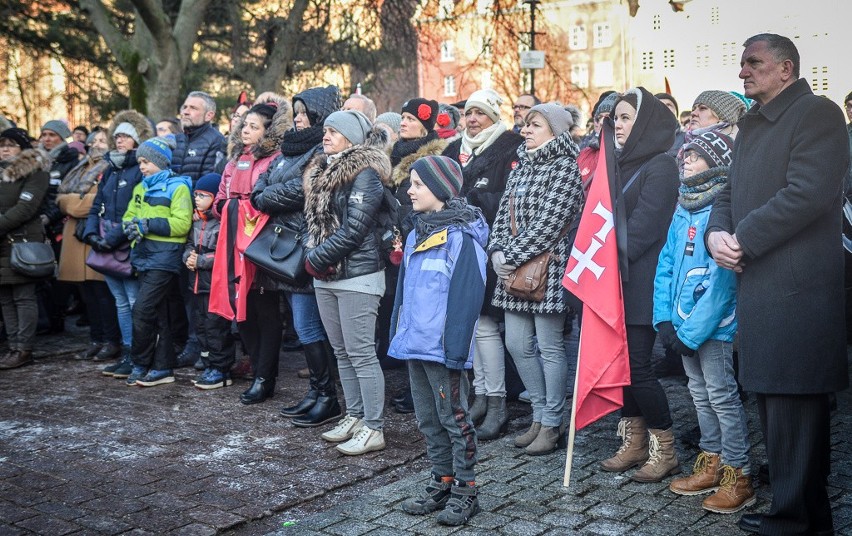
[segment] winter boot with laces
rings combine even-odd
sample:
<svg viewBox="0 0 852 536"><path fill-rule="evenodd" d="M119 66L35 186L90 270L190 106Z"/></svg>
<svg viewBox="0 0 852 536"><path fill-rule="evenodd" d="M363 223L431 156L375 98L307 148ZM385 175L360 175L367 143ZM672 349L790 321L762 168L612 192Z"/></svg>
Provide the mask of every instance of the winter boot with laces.
<svg viewBox="0 0 852 536"><path fill-rule="evenodd" d="M649 452L649 459L638 471L631 476L632 480L646 483L659 482L668 476L680 473L681 469L674 447L674 436L671 428L666 430L650 429Z"/></svg>
<svg viewBox="0 0 852 536"><path fill-rule="evenodd" d="M619 421L617 433L622 439L622 445L614 456L601 462L600 466L603 470L611 472L623 472L633 467L643 465L648 459L648 435L646 423L643 417L625 417Z"/></svg>
<svg viewBox="0 0 852 536"><path fill-rule="evenodd" d="M721 482L717 492L703 501L701 506L706 510L717 513L727 514L734 513L754 504L757 500L750 475L742 474L742 468L737 468L727 465L723 465Z"/></svg>
<svg viewBox="0 0 852 536"><path fill-rule="evenodd" d="M683 478L679 478L672 481L669 488L673 493L689 496L717 491L722 478L722 466L719 454L704 452L700 452L695 462L692 475Z"/></svg>
<svg viewBox="0 0 852 536"><path fill-rule="evenodd" d="M437 522L442 525L455 526L459 526L464 524L472 517L480 511L477 495L477 490L474 482L462 482L456 479L451 488L451 495L444 508L437 517Z"/></svg>
<svg viewBox="0 0 852 536"><path fill-rule="evenodd" d="M425 515L440 510L444 509L450 497L452 484L455 479L451 476L440 476L433 474L425 491L421 496L407 499L402 504L402 510L407 513L413 515Z"/></svg>

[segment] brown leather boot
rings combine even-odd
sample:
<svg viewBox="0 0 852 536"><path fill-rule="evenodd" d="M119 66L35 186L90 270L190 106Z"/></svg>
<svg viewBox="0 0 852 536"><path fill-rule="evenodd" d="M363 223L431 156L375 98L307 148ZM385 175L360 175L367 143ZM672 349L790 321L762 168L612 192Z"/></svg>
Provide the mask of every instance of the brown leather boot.
<svg viewBox="0 0 852 536"><path fill-rule="evenodd" d="M32 350L14 350L4 357L0 363L0 369L13 369L33 363Z"/></svg>
<svg viewBox="0 0 852 536"><path fill-rule="evenodd" d="M757 500L750 475L744 475L741 468L737 468L727 465L722 465L723 476L718 491L703 501L701 506L706 510L717 513L727 514L734 513L754 504Z"/></svg>
<svg viewBox="0 0 852 536"><path fill-rule="evenodd" d="M613 457L600 462L600 466L603 470L611 472L622 472L645 463L648 459L648 437L647 426L643 417L625 417L619 421L617 434L622 438L622 445Z"/></svg>
<svg viewBox="0 0 852 536"><path fill-rule="evenodd" d="M519 436L514 439L514 443L515 447L522 448L528 447L535 440L538 435L541 428L541 422L533 422L527 432Z"/></svg>
<svg viewBox="0 0 852 536"><path fill-rule="evenodd" d="M667 430L649 429L650 436L649 445L649 457L647 462L635 473L630 478L635 481L648 483L661 481L668 476L680 473L681 468L677 458L674 446L674 437L671 427Z"/></svg>
<svg viewBox="0 0 852 536"><path fill-rule="evenodd" d="M692 475L686 477L673 480L669 487L670 491L677 494L689 496L712 492L718 490L722 475L720 455L706 452L701 452L695 462Z"/></svg>

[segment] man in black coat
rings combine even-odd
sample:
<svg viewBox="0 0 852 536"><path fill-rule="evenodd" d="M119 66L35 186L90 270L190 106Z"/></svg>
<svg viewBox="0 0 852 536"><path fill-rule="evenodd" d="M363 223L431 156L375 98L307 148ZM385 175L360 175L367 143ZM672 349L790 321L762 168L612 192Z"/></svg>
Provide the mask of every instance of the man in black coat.
<svg viewBox="0 0 852 536"><path fill-rule="evenodd" d="M848 368L845 344L843 289L843 252L840 239L842 182L850 159L842 112L833 102L813 94L806 80L799 78L799 54L791 40L774 34L761 34L746 40L739 77L744 81L744 94L757 102L738 123L739 130L728 184L715 201L704 240L718 265L737 272L737 314L739 322L740 382L746 390L755 392L765 437L773 499L768 515L743 514L739 525L744 530L766 534L833 535L831 510L826 488L830 456L829 393L848 388Z"/></svg>
<svg viewBox="0 0 852 536"><path fill-rule="evenodd" d="M212 97L205 92L194 91L189 93L181 108L180 122L184 132L176 137L177 146L173 152L172 169L182 175L191 177L193 186L200 176L213 172L216 165L224 156L221 149L225 138L211 123L215 117L216 111L216 104Z"/></svg>

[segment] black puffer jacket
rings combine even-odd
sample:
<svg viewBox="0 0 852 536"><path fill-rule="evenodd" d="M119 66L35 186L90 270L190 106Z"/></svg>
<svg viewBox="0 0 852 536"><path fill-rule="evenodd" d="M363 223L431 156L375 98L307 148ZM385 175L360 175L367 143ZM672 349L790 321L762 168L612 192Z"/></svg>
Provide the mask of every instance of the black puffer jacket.
<svg viewBox="0 0 852 536"><path fill-rule="evenodd" d="M321 274L331 267L336 271L329 280L349 279L377 272L384 268L384 261L380 252L376 224L383 197L383 188L390 183L391 165L384 148L388 142L385 130L375 129L369 133L366 144L353 146L330 158L324 154L317 154L307 166L301 185L291 181L274 190L275 194L266 196L268 201L279 206L285 211L304 209L308 233L306 245L309 249L308 260Z"/></svg>
<svg viewBox="0 0 852 536"><path fill-rule="evenodd" d="M679 181L676 160L666 153L674 142L676 119L664 105L642 87L628 91L639 95L639 108L630 134L623 148L616 152L616 184L622 190L638 170L636 179L623 195L619 195L617 211L621 211L625 219L626 234L619 234L619 248L625 248L621 253L627 255L627 271L622 271L625 314L625 324L651 325L653 314L653 285L659 254L666 240L668 230L677 201Z"/></svg>
<svg viewBox="0 0 852 536"><path fill-rule="evenodd" d="M290 230L298 232L303 238L303 243L307 243L307 230L302 206L297 209L288 209L286 200L300 195L302 179L302 175L306 166L315 155L322 152L321 146L317 146L303 155L293 156L280 156L272 162L267 172L261 175L256 184L250 198L253 206L259 210L272 216L266 225L278 224ZM259 270L255 277L256 281L262 279L264 288L293 292L313 292L313 286L309 283L306 287L296 288L271 278Z"/></svg>
<svg viewBox="0 0 852 536"><path fill-rule="evenodd" d="M225 158L222 149L224 138L209 122L208 123L200 127L191 130L186 134L179 134L176 138L176 147L173 153L172 168L177 174L190 177L194 186L199 177L207 173L213 172L218 162Z"/></svg>

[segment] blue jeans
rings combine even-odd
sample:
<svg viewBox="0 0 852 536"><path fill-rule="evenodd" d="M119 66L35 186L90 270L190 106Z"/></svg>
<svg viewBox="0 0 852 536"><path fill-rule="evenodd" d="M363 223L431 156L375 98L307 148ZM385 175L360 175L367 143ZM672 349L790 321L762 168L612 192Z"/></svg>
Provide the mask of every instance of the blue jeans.
<svg viewBox="0 0 852 536"><path fill-rule="evenodd" d="M320 315L315 294L311 293L299 293L285 292L284 294L290 306L292 312L294 327L301 344L305 345L326 340L326 335Z"/></svg>
<svg viewBox="0 0 852 536"><path fill-rule="evenodd" d="M701 433L700 448L706 452L720 454L722 463L736 467L744 467L747 471L749 446L746 415L740 399L734 375L731 343L715 340L709 340L700 346L694 356L683 356L683 363L685 371L689 379L688 385L697 413Z"/></svg>
<svg viewBox="0 0 852 536"><path fill-rule="evenodd" d="M137 278L120 278L104 275L105 279L110 291L114 296L117 313L122 346L131 346L132 342L133 321L132 318L132 308L136 301L139 288L139 283Z"/></svg>

